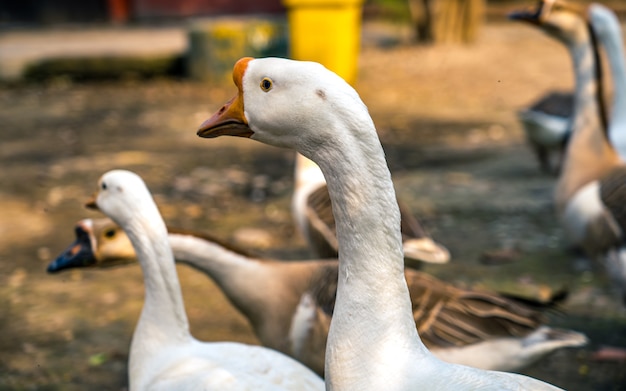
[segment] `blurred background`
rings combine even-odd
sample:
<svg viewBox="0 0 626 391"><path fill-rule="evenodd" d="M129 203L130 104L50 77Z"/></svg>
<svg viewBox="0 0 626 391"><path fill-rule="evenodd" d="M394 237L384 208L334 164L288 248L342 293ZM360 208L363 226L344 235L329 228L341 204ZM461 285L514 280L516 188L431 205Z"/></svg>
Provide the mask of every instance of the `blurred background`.
<svg viewBox="0 0 626 391"><path fill-rule="evenodd" d="M602 347L626 348L626 314L601 269L569 251L554 212L552 196L556 175L543 172L527 143L516 113L550 91L572 91L574 83L570 58L564 47L535 29L506 20L509 12L535 3L518 0L374 0L351 2L349 20L340 31L332 31L318 21L294 25L294 13L303 1L259 0L54 0L0 2L0 373L0 390L125 390L129 342L144 298L141 271L137 266L99 270L77 269L50 276L45 267L74 240L73 226L80 218L101 216L82 207L103 172L116 168L131 169L142 176L153 193L168 225L209 232L263 256L304 260L312 255L295 229L289 209L293 187L294 153L247 140L227 138L206 140L196 137L196 127L236 92L229 78L234 61L243 56L288 56L325 62L352 83L368 106L382 140L398 193L434 237L452 252L450 264L424 266L424 270L460 286L491 289L543 300L560 289L568 289L569 297L548 323L584 332L592 340L586 348L560 350L523 372L571 390L626 390L626 361L596 355ZM181 265L178 269L193 334L200 340L258 342L244 318L236 312L209 278ZM314 37L323 37L321 50L294 54L299 44L310 45ZM604 1L623 20L626 1Z"/></svg>

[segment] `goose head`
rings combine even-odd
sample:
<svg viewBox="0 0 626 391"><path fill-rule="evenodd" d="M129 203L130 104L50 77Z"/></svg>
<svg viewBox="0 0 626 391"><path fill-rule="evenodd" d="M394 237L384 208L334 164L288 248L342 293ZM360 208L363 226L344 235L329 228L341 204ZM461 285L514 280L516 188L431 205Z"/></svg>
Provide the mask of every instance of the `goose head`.
<svg viewBox="0 0 626 391"><path fill-rule="evenodd" d="M109 217L122 228L131 227L141 223L151 224L152 223L157 223L150 228L154 229L163 224L158 210L152 198L151 194L140 176L132 172L124 170L112 170L101 176L98 182L98 188L96 193L91 200L86 203L87 208L99 210Z"/></svg>
<svg viewBox="0 0 626 391"><path fill-rule="evenodd" d="M571 45L586 38L579 35L587 29L580 29L580 25L585 23L585 13L583 9L573 4L558 0L540 0L535 8L522 11L517 11L509 14L509 18L529 23L540 27L549 35L562 42L567 45Z"/></svg>
<svg viewBox="0 0 626 391"><path fill-rule="evenodd" d="M354 89L339 76L317 63L291 60L279 58L242 58L234 65L233 80L238 89L238 94L201 125L197 133L199 137L212 138L224 135L247 137L273 146L293 148L301 152L311 151L329 141L338 122L350 120L352 110L367 110ZM307 129L317 129L308 133Z"/></svg>
<svg viewBox="0 0 626 391"><path fill-rule="evenodd" d="M136 255L130 240L123 230L108 218L101 219L82 219L75 225L75 241L60 255L48 265L47 272L54 273L71 268L86 267L104 268L136 262Z"/></svg>

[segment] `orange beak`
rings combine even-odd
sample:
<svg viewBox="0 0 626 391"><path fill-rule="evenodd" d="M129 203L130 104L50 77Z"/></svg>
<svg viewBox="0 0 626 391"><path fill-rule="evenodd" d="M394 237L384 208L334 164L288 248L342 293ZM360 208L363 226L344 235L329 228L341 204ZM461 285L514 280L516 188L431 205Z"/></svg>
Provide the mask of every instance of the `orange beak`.
<svg viewBox="0 0 626 391"><path fill-rule="evenodd" d="M247 68L248 62L253 58L247 57L239 60L235 65L233 71L233 80L238 88L238 94L223 106L213 115L202 123L197 131L197 135L204 138L213 138L225 135L250 138L254 133L248 125L244 112L243 89L242 82L243 76Z"/></svg>

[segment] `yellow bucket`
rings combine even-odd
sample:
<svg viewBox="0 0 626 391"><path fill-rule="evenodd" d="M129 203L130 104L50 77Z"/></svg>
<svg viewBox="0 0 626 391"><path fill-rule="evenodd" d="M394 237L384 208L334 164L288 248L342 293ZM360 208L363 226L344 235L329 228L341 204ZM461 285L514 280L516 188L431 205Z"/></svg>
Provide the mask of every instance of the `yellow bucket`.
<svg viewBox="0 0 626 391"><path fill-rule="evenodd" d="M290 49L290 55L293 59L319 62L342 77L353 86L356 82L360 44L362 5L364 0L283 0L283 4L286 6L289 29Z"/></svg>

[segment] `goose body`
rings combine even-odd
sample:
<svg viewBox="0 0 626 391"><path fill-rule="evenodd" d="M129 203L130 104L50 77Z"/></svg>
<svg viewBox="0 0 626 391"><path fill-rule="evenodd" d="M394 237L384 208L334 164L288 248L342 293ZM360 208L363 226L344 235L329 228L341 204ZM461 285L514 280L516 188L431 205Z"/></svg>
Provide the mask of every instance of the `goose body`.
<svg viewBox="0 0 626 391"><path fill-rule="evenodd" d="M525 131L528 144L534 151L540 164L541 170L547 173L558 172L562 163L564 153L570 134L570 121L572 114L572 104L573 97L571 93L557 92L551 92L534 103L529 107L518 112L518 118L522 124ZM551 161L556 159L555 164Z"/></svg>
<svg viewBox="0 0 626 391"><path fill-rule="evenodd" d="M339 261L336 299L329 331L325 359L325 377L327 390L411 390L420 389L453 390L553 390L559 388L529 377L503 372L487 371L442 361L434 356L425 346L416 329L407 282L404 276L404 260L400 228L400 214L390 174L375 127L366 107L354 89L338 76L317 63L272 58L258 59L244 58L235 63L233 78L238 88L237 96L201 125L197 135L209 138L224 135L248 137L270 145L294 149L316 163L324 173L333 207L339 246Z"/></svg>
<svg viewBox="0 0 626 391"><path fill-rule="evenodd" d="M436 357L447 362L470 366L481 369L504 371L517 371L559 348L582 346L588 342L583 334L568 330L550 328L537 322L540 308L514 299L490 293L457 288L426 274L407 269L405 274L411 298L413 315L422 341ZM326 337L330 326L334 304L328 300L327 292L308 291L303 294L294 315L289 335L295 357L308 352L319 351L324 345L316 347L310 342Z"/></svg>
<svg viewBox="0 0 626 391"><path fill-rule="evenodd" d="M316 260L280 261L254 258L202 234L169 229L169 240L176 261L190 266L204 273L217 282L226 296L249 321L262 344L298 359L319 374L323 374L326 341L335 300L337 273L337 260ZM554 329L545 326L543 312L550 309L551 304L532 305L493 293L456 288L424 273L407 268L405 272L413 305L414 318L425 343L436 356L450 362L460 363L480 368L512 371L521 369L559 348L582 346L587 342L585 336L574 331ZM107 267L134 262L136 258L131 244L121 228L108 219L84 219L76 224L76 241L47 267L50 273L74 267Z"/></svg>
<svg viewBox="0 0 626 391"><path fill-rule="evenodd" d="M298 153L296 157L295 172L295 187L292 202L292 213L296 226L316 256L324 258L337 257L338 251L338 246L335 223L328 191L324 177L320 169L315 163ZM400 204L401 224L405 261L408 266L419 268L419 262L436 263L447 263L450 258L450 252L444 246L434 241L427 233L418 220L407 208Z"/></svg>
<svg viewBox="0 0 626 391"><path fill-rule="evenodd" d="M584 249L590 257L607 263L607 270L621 296L626 302L626 259L622 259L626 224L626 216L622 207L626 201L626 167L611 144L607 131L607 123L604 112L597 49L591 27L587 21L583 11L561 2L544 0L544 12L532 19L532 23L542 28L552 37L563 43L569 50L574 66L575 77L574 114L572 121L572 134L567 147L564 165L557 182L554 196L558 216L571 243Z"/></svg>
<svg viewBox="0 0 626 391"><path fill-rule="evenodd" d="M129 390L323 390L323 381L307 367L289 357L268 348L231 342L207 343L198 341L191 336L165 225L147 188L140 177L130 171L112 170L100 177L98 195L91 204L117 222L126 232L132 244L144 274L145 292L144 305L132 339L129 362Z"/></svg>
<svg viewBox="0 0 626 391"><path fill-rule="evenodd" d="M622 160L626 159L626 66L624 56L624 47L622 31L620 22L614 12L602 4L592 3L588 9L588 17L598 42L604 49L610 68L613 85L613 100L608 129L610 140Z"/></svg>

